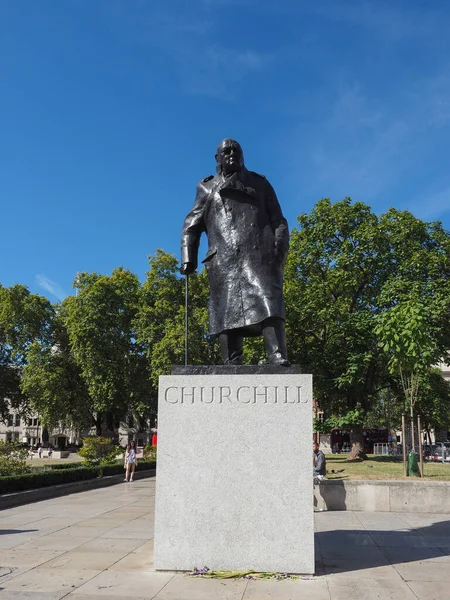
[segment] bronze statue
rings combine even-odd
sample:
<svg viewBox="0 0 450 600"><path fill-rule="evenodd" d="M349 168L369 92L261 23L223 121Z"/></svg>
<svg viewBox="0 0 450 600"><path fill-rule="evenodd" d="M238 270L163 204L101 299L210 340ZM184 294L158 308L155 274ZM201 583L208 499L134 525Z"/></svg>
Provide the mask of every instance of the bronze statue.
<svg viewBox="0 0 450 600"><path fill-rule="evenodd" d="M181 273L187 275L193 273L197 267L198 248L202 232L206 232L208 239L208 251L204 261L210 284L209 316L210 324L210 334L218 335L224 364L243 364L243 337L263 335L269 364L288 366L284 324L283 271L289 244L289 235L287 222L282 213L275 191L265 177L246 169L241 146L233 139L225 139L219 146L215 156L217 163L217 175L207 177L198 184L194 206L185 219L181 241Z"/></svg>

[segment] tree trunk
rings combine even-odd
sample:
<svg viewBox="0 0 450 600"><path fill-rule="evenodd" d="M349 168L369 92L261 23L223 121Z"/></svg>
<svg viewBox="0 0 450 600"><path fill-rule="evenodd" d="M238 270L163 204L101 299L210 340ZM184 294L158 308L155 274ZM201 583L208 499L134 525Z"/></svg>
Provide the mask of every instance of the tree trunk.
<svg viewBox="0 0 450 600"><path fill-rule="evenodd" d="M112 412L110 411L109 410L106 414L107 431L114 432L114 416Z"/></svg>
<svg viewBox="0 0 450 600"><path fill-rule="evenodd" d="M47 444L49 440L49 432L46 426L44 426L42 430L42 442L43 444Z"/></svg>
<svg viewBox="0 0 450 600"><path fill-rule="evenodd" d="M350 430L350 441L352 446L349 454L347 458L348 461L355 460L365 460L367 457L364 451L364 442L363 429L361 425L357 427L352 427Z"/></svg>
<svg viewBox="0 0 450 600"><path fill-rule="evenodd" d="M102 436L102 415L97 415L97 416L93 418L94 424L96 428L96 435L98 436Z"/></svg>
<svg viewBox="0 0 450 600"><path fill-rule="evenodd" d="M414 423L413 404L414 403L410 402L410 416L411 436L411 449L414 453L415 451L415 438Z"/></svg>

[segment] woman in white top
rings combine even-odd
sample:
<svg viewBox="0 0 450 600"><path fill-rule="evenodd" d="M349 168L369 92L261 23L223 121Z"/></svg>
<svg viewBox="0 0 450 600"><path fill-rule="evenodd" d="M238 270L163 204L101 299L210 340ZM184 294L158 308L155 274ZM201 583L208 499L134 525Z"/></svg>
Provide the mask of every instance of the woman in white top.
<svg viewBox="0 0 450 600"><path fill-rule="evenodd" d="M137 461L136 450L136 445L133 439L128 445L125 454L125 462L124 467L126 470L126 475L124 481L133 481L134 474Z"/></svg>

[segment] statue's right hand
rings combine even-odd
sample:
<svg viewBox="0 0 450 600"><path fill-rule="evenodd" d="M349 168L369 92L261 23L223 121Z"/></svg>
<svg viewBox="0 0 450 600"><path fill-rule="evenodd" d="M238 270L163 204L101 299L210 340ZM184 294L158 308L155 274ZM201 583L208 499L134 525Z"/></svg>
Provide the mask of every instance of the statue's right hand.
<svg viewBox="0 0 450 600"><path fill-rule="evenodd" d="M195 266L194 264L190 262L185 262L187 263L183 263L180 268L180 273L183 275L188 275L192 274L195 270Z"/></svg>

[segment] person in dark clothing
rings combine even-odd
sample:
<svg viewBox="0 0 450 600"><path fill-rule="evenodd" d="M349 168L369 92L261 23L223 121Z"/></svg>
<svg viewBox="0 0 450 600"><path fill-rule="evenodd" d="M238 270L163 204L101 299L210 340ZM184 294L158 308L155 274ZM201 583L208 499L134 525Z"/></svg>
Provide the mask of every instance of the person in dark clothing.
<svg viewBox="0 0 450 600"><path fill-rule="evenodd" d="M315 442L313 444L313 473L314 477L321 476L326 476L326 461L324 453L319 449L319 443Z"/></svg>

